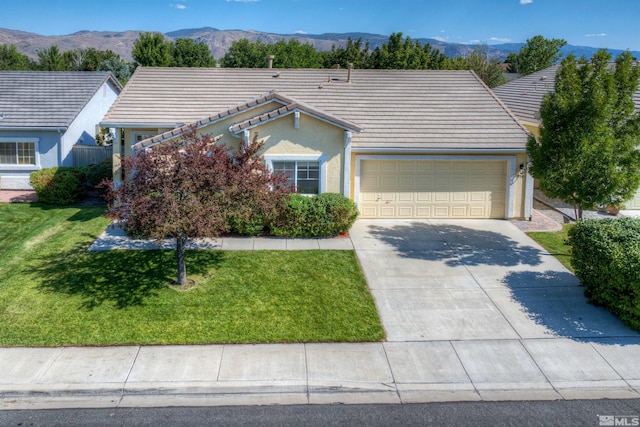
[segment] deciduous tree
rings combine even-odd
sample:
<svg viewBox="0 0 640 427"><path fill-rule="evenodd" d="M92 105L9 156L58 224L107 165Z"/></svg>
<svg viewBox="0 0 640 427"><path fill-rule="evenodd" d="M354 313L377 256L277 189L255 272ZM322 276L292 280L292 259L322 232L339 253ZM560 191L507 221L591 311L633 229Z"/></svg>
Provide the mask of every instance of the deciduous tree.
<svg viewBox="0 0 640 427"><path fill-rule="evenodd" d="M166 40L164 36L160 33L141 33L138 38L134 41L133 46L132 55L135 61L142 66L159 67L167 67L171 65L172 57L172 43Z"/></svg>
<svg viewBox="0 0 640 427"><path fill-rule="evenodd" d="M542 127L539 141L532 137L527 147L532 164L530 171L533 176L540 179L540 187L549 196L558 198L575 206L578 218L582 218L582 210L596 205L619 204L633 195L640 184L640 118L633 102L633 94L637 91L640 72L628 51L618 56L613 67L610 63L611 55L605 50L599 50L589 62L584 57L577 61L573 55L569 55L562 63L557 73L554 92L546 95L541 106Z"/></svg>
<svg viewBox="0 0 640 427"><path fill-rule="evenodd" d="M207 44L201 41L197 42L192 39L186 38L179 38L174 41L173 56L171 66L178 67L215 67L215 60L212 55Z"/></svg>
<svg viewBox="0 0 640 427"><path fill-rule="evenodd" d="M251 143L243 144L236 151L222 144L218 145L210 135L199 136L193 131L178 140L157 145L124 160L123 165L130 175L122 184L116 187L111 184L108 196L110 217L125 222L127 228L147 237L156 239L173 238L176 242L177 266L177 284L184 287L187 283L185 250L188 239L203 237L215 237L230 230L231 220L249 219L256 214L274 214L279 206L284 206L289 190L286 186L286 177L273 175L260 160L259 153L263 144L255 138Z"/></svg>
<svg viewBox="0 0 640 427"><path fill-rule="evenodd" d="M559 60L562 55L560 49L568 43L562 39L546 39L541 34L526 40L526 43L520 50L518 54L513 53L508 56L507 61L510 65L509 71L518 73L523 75L527 75L549 67Z"/></svg>
<svg viewBox="0 0 640 427"><path fill-rule="evenodd" d="M9 45L5 44L0 45L0 70L28 70L36 68L34 63L25 55L19 52L14 44Z"/></svg>
<svg viewBox="0 0 640 427"><path fill-rule="evenodd" d="M451 61L451 68L456 69L462 69L473 70L484 83L491 88L498 86L507 82L500 60L496 57L491 57L489 54L487 44L480 44L475 47L471 54L467 57L458 57Z"/></svg>

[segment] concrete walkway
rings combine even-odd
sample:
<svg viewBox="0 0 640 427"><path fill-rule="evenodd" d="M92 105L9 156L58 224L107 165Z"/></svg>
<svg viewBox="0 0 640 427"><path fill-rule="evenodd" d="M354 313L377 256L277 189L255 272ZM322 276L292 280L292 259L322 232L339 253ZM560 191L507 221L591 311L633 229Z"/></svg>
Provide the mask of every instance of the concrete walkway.
<svg viewBox="0 0 640 427"><path fill-rule="evenodd" d="M387 334L387 342L377 343L169 346L137 346L94 348L0 348L0 409L30 408L351 403L396 403L473 400L508 400L601 398L640 398L640 336L603 309L587 304L577 278L509 221L428 221L358 220L349 235L362 265Z"/></svg>

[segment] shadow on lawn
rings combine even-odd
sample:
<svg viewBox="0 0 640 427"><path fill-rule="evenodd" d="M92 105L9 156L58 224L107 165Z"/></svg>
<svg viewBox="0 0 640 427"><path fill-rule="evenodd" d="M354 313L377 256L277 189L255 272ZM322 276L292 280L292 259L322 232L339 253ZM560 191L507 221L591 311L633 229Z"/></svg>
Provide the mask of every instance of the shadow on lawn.
<svg viewBox="0 0 640 427"><path fill-rule="evenodd" d="M176 279L177 271L175 250L159 250L137 251L116 250L107 252L86 252L86 248L82 247L44 263L38 271L34 272L41 282L40 286L44 291L82 297L81 308L90 310L104 303L112 303L119 309L143 305L147 299L157 296L160 290L165 288ZM222 263L223 253L215 251L186 251L187 275L205 275Z"/></svg>

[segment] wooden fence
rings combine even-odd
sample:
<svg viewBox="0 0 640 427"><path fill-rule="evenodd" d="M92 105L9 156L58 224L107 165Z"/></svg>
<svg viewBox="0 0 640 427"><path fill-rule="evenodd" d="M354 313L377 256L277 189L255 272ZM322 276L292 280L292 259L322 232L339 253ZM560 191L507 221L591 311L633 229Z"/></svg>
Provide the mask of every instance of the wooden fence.
<svg viewBox="0 0 640 427"><path fill-rule="evenodd" d="M78 145L72 146L73 166L86 166L99 163L112 157L112 146L100 146Z"/></svg>

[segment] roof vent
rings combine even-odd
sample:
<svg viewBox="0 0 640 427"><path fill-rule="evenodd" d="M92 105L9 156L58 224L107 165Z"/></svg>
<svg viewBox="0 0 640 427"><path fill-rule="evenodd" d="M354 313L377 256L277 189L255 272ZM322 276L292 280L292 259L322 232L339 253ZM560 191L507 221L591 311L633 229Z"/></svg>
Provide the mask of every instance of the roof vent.
<svg viewBox="0 0 640 427"><path fill-rule="evenodd" d="M273 61L275 57L274 55L268 55L267 58L267 68L269 69L273 68Z"/></svg>
<svg viewBox="0 0 640 427"><path fill-rule="evenodd" d="M353 63L349 63L348 66L348 74L347 81L348 83L352 83L352 77Z"/></svg>

